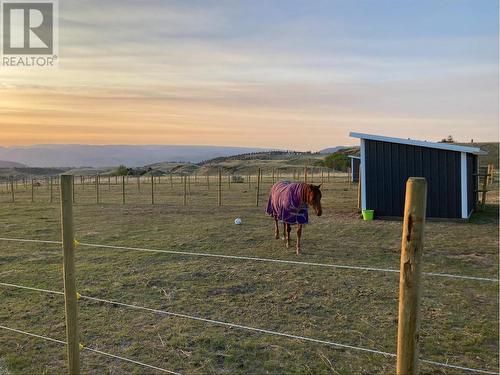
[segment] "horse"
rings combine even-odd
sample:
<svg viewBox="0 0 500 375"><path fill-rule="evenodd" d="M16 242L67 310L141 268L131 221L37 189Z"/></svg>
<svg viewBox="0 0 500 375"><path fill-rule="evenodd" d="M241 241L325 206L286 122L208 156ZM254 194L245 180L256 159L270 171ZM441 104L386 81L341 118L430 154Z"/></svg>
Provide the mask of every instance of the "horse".
<svg viewBox="0 0 500 375"><path fill-rule="evenodd" d="M297 231L296 254L300 256L301 246L301 242L302 226L308 223L308 205L312 206L317 216L322 216L322 211L321 200L322 194L320 189L321 185L315 185L304 183L293 183L286 181L279 181L272 186L270 192L266 211L268 215L272 216L275 222L275 238L279 240L279 230L278 221L283 223L284 240L287 248L290 248L290 239L291 225L297 225Z"/></svg>

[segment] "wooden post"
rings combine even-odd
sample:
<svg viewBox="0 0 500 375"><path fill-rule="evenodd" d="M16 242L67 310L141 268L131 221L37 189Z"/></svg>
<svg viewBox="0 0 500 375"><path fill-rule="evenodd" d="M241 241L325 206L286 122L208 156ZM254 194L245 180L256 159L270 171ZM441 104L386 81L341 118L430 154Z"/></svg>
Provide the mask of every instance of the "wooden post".
<svg viewBox="0 0 500 375"><path fill-rule="evenodd" d="M482 192L481 205L483 207L484 207L486 200L487 186L487 182L488 178L487 171L483 178L483 184L481 192Z"/></svg>
<svg viewBox="0 0 500 375"><path fill-rule="evenodd" d="M222 204L222 174L221 169L219 169L218 176L218 206L221 206Z"/></svg>
<svg viewBox="0 0 500 375"><path fill-rule="evenodd" d="M210 178L209 173L207 170L206 180L207 186L207 190L210 190Z"/></svg>
<svg viewBox="0 0 500 375"><path fill-rule="evenodd" d="M360 173L358 178L357 195L357 206L358 210L361 210L361 175Z"/></svg>
<svg viewBox="0 0 500 375"><path fill-rule="evenodd" d="M53 203L53 179L51 175L50 179L50 183L49 181L50 187L50 203Z"/></svg>
<svg viewBox="0 0 500 375"><path fill-rule="evenodd" d="M183 200L183 205L186 206L187 204L187 176L184 176L184 183Z"/></svg>
<svg viewBox="0 0 500 375"><path fill-rule="evenodd" d="M247 180L248 184L248 187L250 190L251 186L251 174L249 170L247 177L248 181Z"/></svg>
<svg viewBox="0 0 500 375"><path fill-rule="evenodd" d="M109 175L108 177L108 191L112 190L111 189L111 180Z"/></svg>
<svg viewBox="0 0 500 375"><path fill-rule="evenodd" d="M274 185L275 179L275 168L272 168L272 182Z"/></svg>
<svg viewBox="0 0 500 375"><path fill-rule="evenodd" d="M34 200L34 179L32 179L31 182L31 201L33 204Z"/></svg>
<svg viewBox="0 0 500 375"><path fill-rule="evenodd" d="M325 171L321 170L321 184L325 183L324 182L324 172Z"/></svg>
<svg viewBox="0 0 500 375"><path fill-rule="evenodd" d="M305 183L309 182L307 180L307 176L308 170L307 166L305 167L304 168L304 181Z"/></svg>
<svg viewBox="0 0 500 375"><path fill-rule="evenodd" d="M125 204L125 175L122 175L122 204Z"/></svg>
<svg viewBox="0 0 500 375"><path fill-rule="evenodd" d="M76 201L76 192L75 185L74 180L75 182L75 177L76 176L72 175L72 203L74 204Z"/></svg>
<svg viewBox="0 0 500 375"><path fill-rule="evenodd" d="M141 184L140 177L140 176L137 176L137 187L139 193L140 191Z"/></svg>
<svg viewBox="0 0 500 375"><path fill-rule="evenodd" d="M188 193L191 194L191 177L192 176L188 175L188 179L187 183Z"/></svg>
<svg viewBox="0 0 500 375"><path fill-rule="evenodd" d="M151 171L151 204L154 205L154 178L153 171Z"/></svg>
<svg viewBox="0 0 500 375"><path fill-rule="evenodd" d="M14 188L13 178L11 177L10 183L11 191L11 195L12 203L16 202L15 201L15 197Z"/></svg>
<svg viewBox="0 0 500 375"><path fill-rule="evenodd" d="M98 204L100 203L99 188L99 179L100 179L99 175L96 175L95 178L96 197L96 203Z"/></svg>
<svg viewBox="0 0 500 375"><path fill-rule="evenodd" d="M261 170L259 167L257 174L257 179L256 196L256 205L258 208L259 204L260 188L261 174Z"/></svg>
<svg viewBox="0 0 500 375"><path fill-rule="evenodd" d="M420 293L421 265L426 210L427 192L427 183L425 178L410 177L407 182L406 191L400 269L399 310L397 352L397 375L418 375L418 343L420 319L419 312L421 291Z"/></svg>
<svg viewBox="0 0 500 375"><path fill-rule="evenodd" d="M63 262L63 271L64 287L67 347L69 375L76 375L80 374L80 355L77 305L77 296L74 257L73 209L72 202L72 197L73 181L71 175L61 175L61 216L62 238Z"/></svg>
<svg viewBox="0 0 500 375"><path fill-rule="evenodd" d="M231 186L231 173L228 173L228 190L230 190Z"/></svg>
<svg viewBox="0 0 500 375"><path fill-rule="evenodd" d="M311 183L315 182L314 181L314 167L312 167L311 170Z"/></svg>

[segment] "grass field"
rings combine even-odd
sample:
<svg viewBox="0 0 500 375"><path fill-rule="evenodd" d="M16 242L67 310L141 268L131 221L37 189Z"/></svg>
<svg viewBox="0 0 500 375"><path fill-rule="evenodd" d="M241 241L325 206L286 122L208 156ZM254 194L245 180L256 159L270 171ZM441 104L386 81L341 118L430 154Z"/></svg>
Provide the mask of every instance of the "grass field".
<svg viewBox="0 0 500 375"><path fill-rule="evenodd" d="M396 353L398 274L344 269L108 249L79 246L76 255L77 283L80 294L254 327ZM255 184L223 184L223 207L217 207L216 181L212 180L208 191L204 179L192 180L187 206L182 205L183 185L176 181L173 190L166 180L155 186L155 205L151 205L151 186L143 183L139 193L135 181L129 181L125 205L121 204L121 185L103 183L100 189L100 205L95 204L95 191L92 185L76 187L75 223L76 237L80 242L171 250L398 269L402 224L398 221L361 221L356 212L356 188L345 183L345 177L338 177L324 185L323 216L312 218L303 235L303 254L299 257L273 237L273 222L264 214L263 208L271 181L267 179L262 187L260 207L255 207ZM81 342L87 346L185 374L394 374L395 358L351 350L142 311L82 299L79 303ZM499 283L447 278L426 275L423 280L421 339L421 357L429 360L498 372ZM427 222L423 271L493 278L498 278L498 187L496 183L484 212L476 213L470 222ZM62 255L59 245L20 243L0 241L0 282L62 291ZM64 303L62 296L0 286L0 325L65 340ZM1 192L0 228L2 237L29 238L48 240L60 240L59 207L56 199L50 204L47 186L35 188L35 202L31 203L31 191L19 185L15 204L10 203L10 192ZM65 370L65 348L61 345L0 330L0 374L63 374ZM82 370L83 374L156 374L153 370L82 351ZM423 363L422 374L461 374L465 372ZM233 225L234 217L242 217L243 226Z"/></svg>

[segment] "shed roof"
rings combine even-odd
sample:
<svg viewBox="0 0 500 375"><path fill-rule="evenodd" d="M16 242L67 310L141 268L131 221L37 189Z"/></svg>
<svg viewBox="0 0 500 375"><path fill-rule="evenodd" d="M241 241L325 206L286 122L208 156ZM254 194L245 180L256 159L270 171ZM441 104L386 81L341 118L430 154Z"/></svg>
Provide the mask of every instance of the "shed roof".
<svg viewBox="0 0 500 375"><path fill-rule="evenodd" d="M444 150L461 152L479 155L486 155L487 153L479 148L476 147L462 146L454 144L432 142L409 139L390 137L385 136L351 132L349 135L352 137L356 138L379 141L393 143L403 144L429 148L442 149Z"/></svg>

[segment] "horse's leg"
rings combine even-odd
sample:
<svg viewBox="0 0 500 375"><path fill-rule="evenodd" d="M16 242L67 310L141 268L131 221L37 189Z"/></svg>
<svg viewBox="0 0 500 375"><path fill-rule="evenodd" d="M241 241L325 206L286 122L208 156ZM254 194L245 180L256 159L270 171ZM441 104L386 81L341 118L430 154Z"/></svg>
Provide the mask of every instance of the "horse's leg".
<svg viewBox="0 0 500 375"><path fill-rule="evenodd" d="M275 220L275 238L278 239L279 239L279 232L278 221L276 217Z"/></svg>
<svg viewBox="0 0 500 375"><path fill-rule="evenodd" d="M291 228L291 224L286 224L286 247L289 248L290 246L290 236Z"/></svg>
<svg viewBox="0 0 500 375"><path fill-rule="evenodd" d="M296 250L296 254L298 255L300 254L301 246L301 240L302 226L301 224L297 224L297 235Z"/></svg>
<svg viewBox="0 0 500 375"><path fill-rule="evenodd" d="M287 226L286 222L283 222L283 240L286 241L286 226Z"/></svg>

